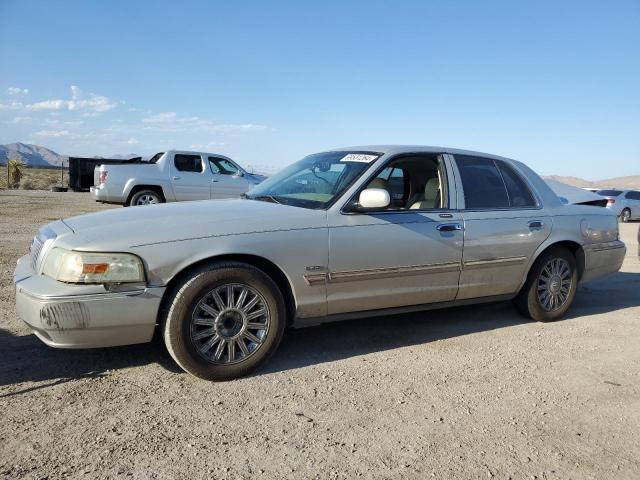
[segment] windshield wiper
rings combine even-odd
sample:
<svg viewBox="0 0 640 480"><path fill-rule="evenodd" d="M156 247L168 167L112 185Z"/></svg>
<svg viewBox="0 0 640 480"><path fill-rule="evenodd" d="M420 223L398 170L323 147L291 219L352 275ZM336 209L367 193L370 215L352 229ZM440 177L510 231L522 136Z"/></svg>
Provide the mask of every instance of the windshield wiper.
<svg viewBox="0 0 640 480"><path fill-rule="evenodd" d="M248 197L247 195L246 198L253 200L262 201L267 201L273 203L280 204L283 202L278 201L275 196L269 195L258 195L254 196Z"/></svg>

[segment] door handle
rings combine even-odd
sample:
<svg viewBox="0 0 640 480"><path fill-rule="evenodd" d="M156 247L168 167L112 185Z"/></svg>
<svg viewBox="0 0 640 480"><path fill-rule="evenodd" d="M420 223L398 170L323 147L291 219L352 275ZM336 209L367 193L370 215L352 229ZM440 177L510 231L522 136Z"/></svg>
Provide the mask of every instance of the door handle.
<svg viewBox="0 0 640 480"><path fill-rule="evenodd" d="M543 228L545 223L539 220L533 220L528 222L529 229L534 230L538 230Z"/></svg>
<svg viewBox="0 0 640 480"><path fill-rule="evenodd" d="M220 181L216 179L212 179L212 183L216 183Z"/></svg>
<svg viewBox="0 0 640 480"><path fill-rule="evenodd" d="M439 231L443 232L460 231L462 230L462 226L458 223L443 223L445 224L440 224L435 228Z"/></svg>
<svg viewBox="0 0 640 480"><path fill-rule="evenodd" d="M178 176L173 176L172 179L174 180L178 180L182 177Z"/></svg>

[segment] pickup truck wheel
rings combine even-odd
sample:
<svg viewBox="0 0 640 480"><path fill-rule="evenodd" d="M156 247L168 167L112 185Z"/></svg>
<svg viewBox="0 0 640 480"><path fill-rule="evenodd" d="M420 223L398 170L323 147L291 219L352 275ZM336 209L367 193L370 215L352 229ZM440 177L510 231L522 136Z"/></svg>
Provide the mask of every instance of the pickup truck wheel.
<svg viewBox="0 0 640 480"><path fill-rule="evenodd" d="M218 381L235 379L249 374L266 361L276 350L282 338L285 325L285 307L283 297L275 283L262 271L247 264L226 262L206 266L192 273L177 289L163 324L163 335L168 351L182 369L202 379Z"/></svg>
<svg viewBox="0 0 640 480"><path fill-rule="evenodd" d="M565 247L555 247L541 254L532 267L525 284L515 300L516 307L523 315L537 321L553 321L563 316L572 303L576 293L578 280L575 258Z"/></svg>
<svg viewBox="0 0 640 480"><path fill-rule="evenodd" d="M162 197L156 191L152 190L142 190L135 193L131 198L128 204L130 206L137 206L163 203Z"/></svg>

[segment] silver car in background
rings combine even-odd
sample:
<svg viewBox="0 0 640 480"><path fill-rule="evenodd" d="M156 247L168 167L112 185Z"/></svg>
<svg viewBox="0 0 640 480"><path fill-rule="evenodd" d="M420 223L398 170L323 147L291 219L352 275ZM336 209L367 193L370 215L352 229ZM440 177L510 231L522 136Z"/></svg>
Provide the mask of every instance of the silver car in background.
<svg viewBox="0 0 640 480"><path fill-rule="evenodd" d="M238 198L267 177L248 172L230 158L218 154L202 152L172 150L155 154L150 161L120 164L99 164L94 171L94 186L90 189L92 198L99 202L121 204L127 206L137 206L170 202L230 198Z"/></svg>
<svg viewBox="0 0 640 480"><path fill-rule="evenodd" d="M307 156L261 183L240 199L178 203L107 211L65 219L44 226L33 240L30 253L19 260L14 275L17 311L35 334L49 346L71 348L98 347L148 342L158 326L170 354L183 369L203 379L226 380L249 374L277 350L286 326L303 326L338 320L500 300L513 300L520 313L537 321L552 321L562 316L571 305L579 283L618 271L623 261L626 246L618 239L618 222L609 209L582 205L565 205L537 174L520 162L488 154L438 147L402 146L371 146L334 150Z"/></svg>
<svg viewBox="0 0 640 480"><path fill-rule="evenodd" d="M607 199L607 208L614 212L621 221L626 223L627 222L640 219L640 190L629 190L607 189L597 190L597 194Z"/></svg>

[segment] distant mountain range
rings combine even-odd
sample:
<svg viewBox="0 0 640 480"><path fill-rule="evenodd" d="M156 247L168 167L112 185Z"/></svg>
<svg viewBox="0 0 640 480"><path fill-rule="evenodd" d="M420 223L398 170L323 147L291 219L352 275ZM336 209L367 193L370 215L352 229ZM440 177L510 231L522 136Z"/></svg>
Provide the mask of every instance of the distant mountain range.
<svg viewBox="0 0 640 480"><path fill-rule="evenodd" d="M6 164L8 160L16 159L21 160L28 166L33 167L44 167L59 166L64 159L65 163L68 159L68 156L59 154L45 147L17 142L0 146L0 165ZM132 153L124 155L115 155L107 158L120 159L127 159L140 156ZM103 158L105 157L96 156L92 158Z"/></svg>
<svg viewBox="0 0 640 480"><path fill-rule="evenodd" d="M16 159L21 160L28 166L41 167L57 166L66 157L44 147L35 145L24 144L19 142L5 145L0 145L0 164L6 164L8 160Z"/></svg>
<svg viewBox="0 0 640 480"><path fill-rule="evenodd" d="M625 189L640 189L640 175L625 176L593 181L589 181L578 177L570 176L564 176L552 175L542 177L545 179L555 180L562 183L583 188L595 188L604 189L608 188Z"/></svg>

